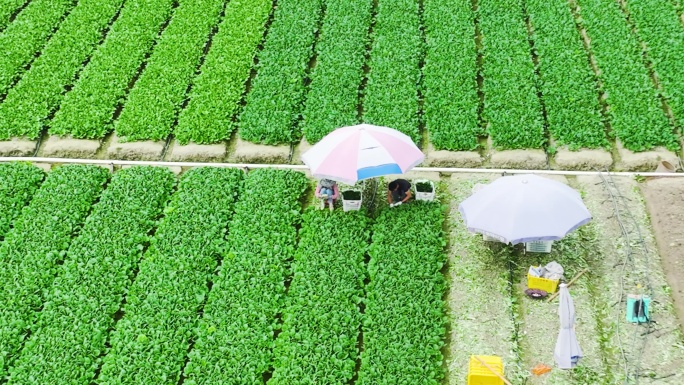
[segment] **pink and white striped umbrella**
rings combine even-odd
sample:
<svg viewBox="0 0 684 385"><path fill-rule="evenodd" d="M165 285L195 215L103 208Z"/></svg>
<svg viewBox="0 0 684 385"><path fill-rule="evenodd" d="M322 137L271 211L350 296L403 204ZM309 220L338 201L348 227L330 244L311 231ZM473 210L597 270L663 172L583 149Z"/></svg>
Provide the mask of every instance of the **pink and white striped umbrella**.
<svg viewBox="0 0 684 385"><path fill-rule="evenodd" d="M410 137L394 129L365 124L335 129L300 157L310 169L314 177L330 179L349 184L353 184L360 180L391 174L400 174L404 173L423 161L425 156L413 142Z"/></svg>

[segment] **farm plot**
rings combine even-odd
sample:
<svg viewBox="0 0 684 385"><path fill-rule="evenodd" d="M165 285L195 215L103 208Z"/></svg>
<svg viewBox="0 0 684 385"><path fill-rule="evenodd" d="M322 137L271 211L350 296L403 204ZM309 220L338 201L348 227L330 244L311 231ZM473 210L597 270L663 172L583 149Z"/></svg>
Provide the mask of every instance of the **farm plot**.
<svg viewBox="0 0 684 385"><path fill-rule="evenodd" d="M206 56L199 75L194 79L187 107L182 110L178 118L178 124L174 130L175 137L182 145L191 142L202 144L215 143L229 138L234 129L232 120L238 109L240 100L244 92L245 84L249 77L257 47L263 36L266 22L272 10L272 0L260 0L256 1L231 1L226 5L224 18L211 42L211 49Z"/></svg>
<svg viewBox="0 0 684 385"><path fill-rule="evenodd" d="M420 80L420 63L424 56L424 51L418 2L414 0L401 0L397 1L379 0L377 6L368 66L370 69L362 103L363 109L363 120L367 123L391 127L396 129L411 137L416 143L420 143L419 120L418 87Z"/></svg>
<svg viewBox="0 0 684 385"><path fill-rule="evenodd" d="M35 140L40 134L50 113L54 111L62 100L65 87L73 82L75 76L83 67L83 62L89 58L97 43L101 40L103 32L122 4L124 0L80 0L43 49L40 57L34 60L29 71L21 79L16 86L9 91L5 100L0 106L0 140L23 136Z"/></svg>
<svg viewBox="0 0 684 385"><path fill-rule="evenodd" d="M40 169L28 163L11 163L9 164L0 164L0 238L1 240L10 229L13 221L19 216L22 209L31 199L40 186L46 174Z"/></svg>
<svg viewBox="0 0 684 385"><path fill-rule="evenodd" d="M684 69L684 30L677 17L677 13L672 3L666 0L651 0L647 1L625 1L631 19L635 25L639 36L646 44L648 57L656 73L666 99L680 128L684 126Z"/></svg>
<svg viewBox="0 0 684 385"><path fill-rule="evenodd" d="M73 234L80 229L93 203L97 199L109 177L108 171L101 167L73 165L67 165L50 172L28 206L23 209L0 246L0 299L3 303L0 312L0 375L5 376L8 368L16 359L27 332L33 328L38 312L45 300L45 290L49 288L60 271L59 263L63 261Z"/></svg>
<svg viewBox="0 0 684 385"><path fill-rule="evenodd" d="M246 104L239 120L239 138L252 142L274 145L279 144L288 144L298 140L300 135L297 131L295 125L301 112L301 105L304 98L305 88L304 79L307 74L308 63L313 55L313 48L322 15L323 0L281 0L275 12L274 20L268 32L263 50L258 55L257 75L252 83L252 88L246 98Z"/></svg>
<svg viewBox="0 0 684 385"><path fill-rule="evenodd" d="M25 66L41 49L62 20L62 16L69 12L74 3L70 0L36 0L30 2L28 6L19 13L16 18L0 35L0 47L3 47L3 55L0 55L0 95L5 94L10 87L22 74Z"/></svg>
<svg viewBox="0 0 684 385"><path fill-rule="evenodd" d="M112 118L118 103L123 99L127 92L127 88L157 36L162 25L171 15L173 0L132 0L126 2L117 19L111 27L104 42L97 49L70 92L67 93L50 125L50 134L62 136L70 135L77 138L99 139L109 132Z"/></svg>
<svg viewBox="0 0 684 385"><path fill-rule="evenodd" d="M423 17L427 44L425 62L423 68L424 96L424 119L429 138L436 149L457 150L475 150L478 146L478 136L484 134L479 126L478 117L478 108L476 52L474 19L475 15L471 8L471 0L426 0L424 4Z"/></svg>
<svg viewBox="0 0 684 385"><path fill-rule="evenodd" d="M310 89L307 94L302 123L304 135L307 141L312 144L317 142L336 128L356 124L358 120L359 89L362 80L367 37L371 22L372 0L328 0L319 41L317 48L316 65L312 72Z"/></svg>
<svg viewBox="0 0 684 385"><path fill-rule="evenodd" d="M217 260L225 245L224 235L234 210L234 203L242 185L243 172L236 169L196 168L185 174L180 182L178 190L165 210L165 216L156 231L150 247L145 254L134 282L127 292L123 318L118 323L110 338L111 348L103 358L100 372L96 380L97 384L177 384L186 358L193 330L197 327L198 315L208 293L208 284L217 265Z"/></svg>
<svg viewBox="0 0 684 385"><path fill-rule="evenodd" d="M540 149L545 143L545 138L541 106L537 96L536 81L527 32L521 11L522 5L520 0L479 0L478 7L479 24L482 36L483 56L483 91L485 100L483 115L493 146L497 149Z"/></svg>
<svg viewBox="0 0 684 385"><path fill-rule="evenodd" d="M4 29L10 21L12 15L20 9L26 2L26 0L0 0L0 32Z"/></svg>
<svg viewBox="0 0 684 385"><path fill-rule="evenodd" d="M611 126L616 137L621 140L625 148L634 151L645 151L657 146L663 146L675 151L679 146L675 135L669 124L643 61L640 44L632 33L617 2L610 0L577 0L583 25L591 41L591 49L600 70L600 75L609 108Z"/></svg>
<svg viewBox="0 0 684 385"><path fill-rule="evenodd" d="M115 125L117 136L125 141L138 140L164 140L170 133L178 111L198 65L210 32L218 21L225 2L221 0L203 1L185 0L177 7L171 20L159 38L152 54L147 61L145 69L130 92L122 111Z"/></svg>
<svg viewBox="0 0 684 385"><path fill-rule="evenodd" d="M569 5L566 1L527 0L525 4L533 30L534 47L538 55L541 94L546 110L549 133L559 146L566 146L573 151L582 148L604 148L609 145L602 120L598 98L598 92L589 63L587 52L583 48L580 35L576 29Z"/></svg>
<svg viewBox="0 0 684 385"><path fill-rule="evenodd" d="M138 167L117 171L79 233L70 246L59 274L46 297L45 304L19 358L10 371L9 384L60 384L68 377L71 384L90 384L100 363L100 356L105 352L107 337L115 322L114 314L118 311L148 239L147 235L156 224L156 220L169 198L171 190L175 183L175 175L166 169L153 167Z"/></svg>
<svg viewBox="0 0 684 385"><path fill-rule="evenodd" d="M294 256L298 234L294 225L300 221L300 198L310 183L302 173L278 170L261 169L249 173L245 183L244 191L236 205L236 212L231 223L227 243L221 251L223 258L219 273L214 279L195 338L195 344L191 352L184 373L186 384L263 384L263 376L273 364L274 333L281 327L277 315L283 311L285 294L285 280L288 274L288 263Z"/></svg>
<svg viewBox="0 0 684 385"><path fill-rule="evenodd" d="M369 250L371 258L368 267L370 282L366 287L365 312L363 323L363 348L357 384L440 384L444 376L442 365L443 358L442 351L447 322L442 297L446 287L445 279L440 271L446 261L443 250L446 242L442 232L443 216L439 203L414 202L408 205L382 211L373 227L372 243Z"/></svg>
<svg viewBox="0 0 684 385"><path fill-rule="evenodd" d="M282 332L278 335L274 350L274 371L270 384L294 384L303 383L348 384L354 375L359 348L357 344L360 331L362 316L359 307L363 301L366 270L364 259L370 237L369 221L364 212L353 212L345 213L339 210L332 213L311 209L303 216L299 243L291 271L293 277L289 288L283 316Z"/></svg>

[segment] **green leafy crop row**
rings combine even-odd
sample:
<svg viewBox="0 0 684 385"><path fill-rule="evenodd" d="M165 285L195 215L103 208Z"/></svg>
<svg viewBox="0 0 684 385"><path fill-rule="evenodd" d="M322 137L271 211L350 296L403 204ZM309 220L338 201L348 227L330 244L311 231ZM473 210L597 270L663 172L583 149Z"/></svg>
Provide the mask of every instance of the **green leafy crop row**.
<svg viewBox="0 0 684 385"><path fill-rule="evenodd" d="M276 316L283 311L285 291L284 283L287 273L287 262L294 257L297 238L295 224L300 221L300 197L310 183L304 174L288 170L261 169L249 172L244 190L236 206L235 214L231 222L227 248L223 251L223 259L219 274L214 281L199 326L195 344L184 372L186 385L247 384L263 384L263 375L272 365L274 333L279 326Z"/></svg>
<svg viewBox="0 0 684 385"><path fill-rule="evenodd" d="M70 135L77 138L86 138L93 139L102 138L110 129L111 120L118 104L124 99L129 83L134 77L146 54L150 49L162 25L168 18L171 12L173 0L131 0L126 2L117 19L112 25L104 41L95 52L72 89L64 98L50 125L50 133L61 136Z"/></svg>
<svg viewBox="0 0 684 385"><path fill-rule="evenodd" d="M482 36L483 56L483 76L484 108L483 112L494 147L498 149L516 149L541 148L545 142L541 105L537 96L536 81L526 27L523 18L521 0L483 0L478 3L479 24Z"/></svg>
<svg viewBox="0 0 684 385"><path fill-rule="evenodd" d="M185 173L170 203L164 211L166 215L161 222L141 262L138 274L126 297L125 314L110 337L111 348L105 357L96 383L109 385L118 384L177 384L190 343L190 339L208 290L207 284L212 276L217 264L217 258L225 246L224 236L234 208L234 202L240 190L243 174L240 170L215 168L195 168Z"/></svg>
<svg viewBox="0 0 684 385"><path fill-rule="evenodd" d="M364 119L367 123L394 128L411 137L417 144L420 140L418 110L418 85L420 81L420 63L423 52L423 46L420 27L419 6L417 0L378 0L369 63L370 71L363 101Z"/></svg>
<svg viewBox="0 0 684 385"><path fill-rule="evenodd" d="M437 150L475 150L478 146L478 135L483 134L478 124L478 106L475 32L474 21L475 17L470 0L425 0L424 7L425 34L427 43L425 63L423 69L425 94L424 101L424 119L430 140Z"/></svg>
<svg viewBox="0 0 684 385"><path fill-rule="evenodd" d="M159 39L140 77L129 94L120 116L115 124L117 136L125 140L164 140L169 135L190 83L195 73L211 30L218 22L224 4L224 0L185 0L175 10L172 18Z"/></svg>
<svg viewBox="0 0 684 385"><path fill-rule="evenodd" d="M577 0L583 24L591 41L591 48L597 63L609 107L610 119L614 133L627 149L634 151L645 151L657 146L665 146L670 149L677 149L679 145L663 111L662 107L643 61L641 47L626 21L618 3L613 0Z"/></svg>
<svg viewBox="0 0 684 385"><path fill-rule="evenodd" d="M276 9L273 23L269 29L264 48L258 56L259 62L256 76L246 100L246 105L240 118L239 133L243 140L271 145L295 142L299 139L299 135L295 130L295 124L299 116L305 90L304 82L308 64L313 53L312 49L322 12L323 0L280 0Z"/></svg>
<svg viewBox="0 0 684 385"><path fill-rule="evenodd" d="M549 132L559 145L565 145L572 150L583 148L605 148L609 146L602 121L597 88L587 55L576 27L568 3L564 1L526 0L527 9L534 32L533 36L534 46L538 54L541 91L546 108Z"/></svg>
<svg viewBox="0 0 684 385"><path fill-rule="evenodd" d="M314 144L336 128L356 124L358 120L359 89L363 76L363 70L368 32L371 24L372 0L327 0L320 41L317 45L317 63L311 76L312 80L303 115L303 131L308 142Z"/></svg>
<svg viewBox="0 0 684 385"><path fill-rule="evenodd" d="M177 126L174 131L176 139L183 145L191 141L202 144L215 143L229 138L233 130L232 119L238 109L259 43L263 37L265 26L272 9L272 0L256 0L246 1L232 0L226 5L224 18L211 42L211 49L206 56L199 75L194 79L187 107L180 112Z"/></svg>
<svg viewBox="0 0 684 385"><path fill-rule="evenodd" d="M0 95L4 94L15 80L20 77L24 70L24 66L40 51L49 37L59 25L62 17L75 3L71 0L34 0L18 14L16 18L0 35L0 45L2 52L0 56Z"/></svg>
<svg viewBox="0 0 684 385"><path fill-rule="evenodd" d="M90 384L99 365L100 356L105 352L105 344L109 331L114 325L113 315L118 311L148 238L147 234L156 224L155 220L161 213L175 183L175 175L166 169L155 167L136 167L119 171L115 174L85 223L79 235L72 243L66 255L64 264L49 293L35 328L10 373L9 384Z"/></svg>
<svg viewBox="0 0 684 385"><path fill-rule="evenodd" d="M48 41L41 54L32 64L30 69L9 93L0 107L0 139L25 136L33 140L39 136L48 116L62 101L65 85L72 83L77 72L83 68L83 63L91 54L102 37L102 33L122 4L124 0L81 0L65 19L58 30Z"/></svg>
<svg viewBox="0 0 684 385"><path fill-rule="evenodd" d="M93 203L97 199L109 177L109 173L106 169L96 166L66 165L51 171L29 204L15 221L13 227L7 234L0 248L0 304L0 377L4 378L7 368L11 365L20 349L27 332L35 322L38 310L42 307L47 291L60 270L58 262L62 261L70 244L72 235L78 232L86 217Z"/></svg>
<svg viewBox="0 0 684 385"><path fill-rule="evenodd" d="M29 163L4 163L0 164L0 240L10 230L11 224L20 214L21 210L31 199L43 181L45 174L40 168L34 166Z"/></svg>
<svg viewBox="0 0 684 385"><path fill-rule="evenodd" d="M15 12L24 4L26 0L0 0L0 31L6 27L10 21L11 16Z"/></svg>
<svg viewBox="0 0 684 385"><path fill-rule="evenodd" d="M662 87L664 95L669 104L680 127L684 127L684 30L678 19L678 14L673 4L667 0L646 0L636 1L632 0L627 2L631 20L635 23L639 36L646 42L648 49L648 55Z"/></svg>
<svg viewBox="0 0 684 385"><path fill-rule="evenodd" d="M269 383L273 385L308 384L347 385L353 377L358 353L357 343L362 316L358 305L363 301L366 270L364 259L370 237L369 222L363 212L356 211L345 213L341 211L330 212L311 209L304 214L297 252L292 267L293 277L289 289L283 317L282 332L278 335L274 352L275 359L273 376Z"/></svg>
<svg viewBox="0 0 684 385"><path fill-rule="evenodd" d="M381 212L373 229L372 243L370 247L371 259L368 266L370 282L366 287L367 296L363 329L363 351L361 355L361 366L356 383L360 385L388 385L441 384L443 376L441 349L444 345L446 319L442 297L446 286L441 270L446 260L443 249L446 244L442 231L442 214L440 204L417 202Z"/></svg>

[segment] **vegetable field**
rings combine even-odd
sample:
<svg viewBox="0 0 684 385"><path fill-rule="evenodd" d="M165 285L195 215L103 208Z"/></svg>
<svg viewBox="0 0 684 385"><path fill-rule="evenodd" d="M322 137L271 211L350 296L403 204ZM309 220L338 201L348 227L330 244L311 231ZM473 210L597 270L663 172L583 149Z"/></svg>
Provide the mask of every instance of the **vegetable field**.
<svg viewBox="0 0 684 385"><path fill-rule="evenodd" d="M523 0L403 0L399 1L339 0L153 0L1 0L0 5L0 46L6 47L0 61L0 140L91 139L107 144L114 133L119 142L176 142L180 145L229 143L233 138L264 145L314 144L336 127L365 122L399 129L427 149L454 151L540 149L552 155L560 148L571 150L624 148L637 153L662 148L680 152L684 113L684 29L679 2L667 0Z"/></svg>
<svg viewBox="0 0 684 385"><path fill-rule="evenodd" d="M572 186L587 193L585 200L597 221L555 244L551 255L523 254L519 249L486 243L465 231L456 205L469 194L475 180L465 176L436 182L439 202L413 202L391 209L381 200L381 190L369 211L320 210L311 195L313 184L303 173L273 169L243 170L201 167L186 170L178 177L165 168L142 166L110 170L94 166L61 166L45 172L27 163L0 164L0 223L4 232L0 242L0 295L4 304L0 312L1 382L8 384L167 384L171 385L248 384L286 385L291 384L464 384L470 354L497 354L504 358L507 376L515 383L550 384L617 384L640 375L644 384L680 384L684 376L684 340L677 328L668 288L654 253L649 261L634 259L628 272L611 268L628 246L608 221L612 213L594 180L570 180ZM558 326L555 306L523 297L525 266L552 260L562 263L568 277L586 268L593 272L571 289L578 311L577 331L585 356L576 372L554 371L544 377L531 377L528 369L540 362L553 366L552 353ZM648 270L655 300L652 313L658 324L646 345L638 336L646 326L625 325L620 307L611 305L623 285L642 282ZM646 214L634 190L625 190L636 216L645 220ZM364 190L364 200L373 198L369 188Z"/></svg>

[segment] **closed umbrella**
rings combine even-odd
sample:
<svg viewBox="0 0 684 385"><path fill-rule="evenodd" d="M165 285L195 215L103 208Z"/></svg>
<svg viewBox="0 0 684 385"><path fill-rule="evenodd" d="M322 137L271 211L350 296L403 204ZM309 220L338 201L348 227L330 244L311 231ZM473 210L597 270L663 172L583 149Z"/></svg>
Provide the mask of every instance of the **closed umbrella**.
<svg viewBox="0 0 684 385"><path fill-rule="evenodd" d="M560 330L556 345L554 352L554 358L559 368L564 369L570 369L574 368L579 360L582 356L582 352L579 346L574 328L575 318L575 310L573 301L565 284L561 284L559 291L559 308Z"/></svg>
<svg viewBox="0 0 684 385"><path fill-rule="evenodd" d="M570 232L591 220L591 215L583 202L579 193L566 185L547 178L526 174L500 178L480 189L460 204L459 209L469 231L484 234L497 239L502 242L514 244L535 241L549 241L562 239Z"/></svg>
<svg viewBox="0 0 684 385"><path fill-rule="evenodd" d="M394 129L366 124L339 128L329 134L302 155L302 160L309 168L314 177L330 179L350 184L362 180L390 174L402 174L424 161L424 155L408 136Z"/></svg>

